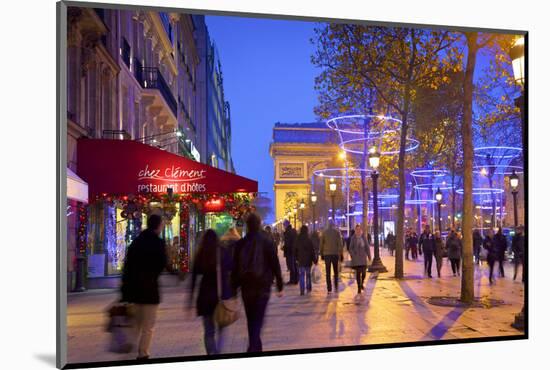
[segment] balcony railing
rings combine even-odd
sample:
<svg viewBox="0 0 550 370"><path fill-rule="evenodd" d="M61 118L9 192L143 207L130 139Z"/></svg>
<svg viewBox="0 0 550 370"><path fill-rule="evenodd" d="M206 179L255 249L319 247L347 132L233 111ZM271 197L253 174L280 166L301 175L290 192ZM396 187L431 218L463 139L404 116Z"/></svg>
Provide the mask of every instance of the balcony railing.
<svg viewBox="0 0 550 370"><path fill-rule="evenodd" d="M121 58L128 68L130 68L131 52L131 48L129 44L125 38L122 38L121 48L120 52L121 54Z"/></svg>
<svg viewBox="0 0 550 370"><path fill-rule="evenodd" d="M102 133L102 138L104 139L125 140L131 140L131 136L127 131L123 130L103 130Z"/></svg>
<svg viewBox="0 0 550 370"><path fill-rule="evenodd" d="M159 90L161 94L167 103L169 107L175 116L177 116L177 103L174 97L172 92L158 68L152 67L141 67L140 63L136 61L135 68L135 76L137 80L143 88L148 89L155 89Z"/></svg>

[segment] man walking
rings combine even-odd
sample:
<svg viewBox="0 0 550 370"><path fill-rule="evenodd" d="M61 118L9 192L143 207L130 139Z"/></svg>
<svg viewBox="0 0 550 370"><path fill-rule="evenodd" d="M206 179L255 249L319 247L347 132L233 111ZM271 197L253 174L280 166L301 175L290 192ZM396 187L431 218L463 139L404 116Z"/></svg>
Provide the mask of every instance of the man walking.
<svg viewBox="0 0 550 370"><path fill-rule="evenodd" d="M514 254L514 273L513 280L516 280L519 265L522 264L522 282L524 282L525 273L524 270L524 263L525 265L524 256L525 248L523 230L523 226L519 226L516 230L516 234L514 236L512 240L512 250Z"/></svg>
<svg viewBox="0 0 550 370"><path fill-rule="evenodd" d="M504 277L505 276L504 272L504 268L503 266L504 264L505 254L507 250L508 246L507 240L502 231L502 228L499 228L494 238L497 253L498 253L497 257L498 259L499 267L499 271L500 277Z"/></svg>
<svg viewBox="0 0 550 370"><path fill-rule="evenodd" d="M261 231L261 219L253 213L248 216L246 221L247 235L236 243L234 254L234 267L231 277L232 285L234 292L240 287L246 315L249 341L248 352L261 352L263 348L260 336L266 309L270 297L273 280L276 279L277 295L282 297L283 284L280 266L274 242Z"/></svg>
<svg viewBox="0 0 550 370"><path fill-rule="evenodd" d="M121 290L122 296L122 302L134 303L137 334L139 339L137 360L146 360L150 357L149 349L152 338L160 297L158 283L158 277L168 263L165 248L165 241L159 237L163 229L163 223L160 215L150 215L147 221L147 227L131 244L128 248L124 265Z"/></svg>
<svg viewBox="0 0 550 370"><path fill-rule="evenodd" d="M284 237L284 242L283 249L287 267L290 276L287 284L298 284L298 274L296 256L296 244L297 233L288 220L285 220L284 224L285 228Z"/></svg>
<svg viewBox="0 0 550 370"><path fill-rule="evenodd" d="M322 234L320 246L320 251L322 258L325 262L327 290L329 294L332 292L331 271L331 265L334 273L334 281L335 291L338 292L338 277L339 279L338 263L339 259L343 259L343 245L342 238L339 231L335 229L332 221L330 221L328 227Z"/></svg>
<svg viewBox="0 0 550 370"><path fill-rule="evenodd" d="M432 272L432 266L433 254L435 250L435 236L431 233L429 225L426 224L424 230L419 239L419 243L421 250L424 254L424 262L425 274L430 278L432 278L431 270Z"/></svg>

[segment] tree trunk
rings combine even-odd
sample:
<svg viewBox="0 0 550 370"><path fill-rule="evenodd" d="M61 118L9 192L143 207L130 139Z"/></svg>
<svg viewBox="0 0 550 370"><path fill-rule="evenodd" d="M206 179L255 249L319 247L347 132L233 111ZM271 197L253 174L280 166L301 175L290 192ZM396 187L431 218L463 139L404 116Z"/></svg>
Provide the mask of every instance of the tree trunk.
<svg viewBox="0 0 550 370"><path fill-rule="evenodd" d="M473 183L473 159L472 110L474 81L473 83L478 47L477 42L478 36L477 32L469 32L465 34L467 39L468 51L466 69L464 79L464 96L462 130L464 174L463 212L462 221L462 255L463 267L461 285L461 295L460 300L468 304L472 303L474 299L474 277L473 254L472 228L473 224L473 197L472 193Z"/></svg>
<svg viewBox="0 0 550 370"><path fill-rule="evenodd" d="M456 175L456 169L454 165L453 167L451 177L451 186L452 184L451 193L451 197L452 201L451 208L451 225L452 229L455 229L455 225L456 205Z"/></svg>
<svg viewBox="0 0 550 370"><path fill-rule="evenodd" d="M403 278L404 274L403 267L403 255L404 233L404 218L406 190L405 168L406 144L407 133L408 125L407 120L410 101L410 89L409 85L406 85L405 92L404 112L402 116L402 121L400 137L400 145L398 161L398 173L399 193L397 215L396 237L395 254L395 278Z"/></svg>

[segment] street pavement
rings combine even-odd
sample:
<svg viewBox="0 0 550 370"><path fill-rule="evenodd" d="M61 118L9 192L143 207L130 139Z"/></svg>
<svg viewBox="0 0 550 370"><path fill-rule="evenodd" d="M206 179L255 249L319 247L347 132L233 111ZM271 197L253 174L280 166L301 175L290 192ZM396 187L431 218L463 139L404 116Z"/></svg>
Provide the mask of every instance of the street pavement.
<svg viewBox="0 0 550 370"><path fill-rule="evenodd" d="M393 279L394 259L383 250L381 254L388 273L376 274L367 273L366 290L358 297L354 276L349 270L343 270L338 294L327 295L324 275L319 284L313 284L313 293L300 297L298 286L285 286L284 297L278 298L273 294L268 306L262 337L264 351L309 348L316 348L367 344L396 343L518 335L523 334L510 326L523 304L524 290L521 280L512 281L513 267L509 262L505 267L505 278L497 278L496 283L490 286L488 279L488 266L484 264L475 270L475 295L486 301L492 299L501 300L502 304L472 308L436 306L428 303L428 298L441 296L460 297L460 277L453 277L449 261L444 259L441 278L424 278L422 256L416 261L405 261L405 280ZM119 297L115 290L92 290L81 293L70 293L68 297L68 363L75 363L135 359L135 354L123 355L106 352L109 334L104 331L106 320L105 309ZM196 317L194 308L187 305L189 294L189 279L180 284L162 288L162 302L160 306L151 349L152 357L167 357L205 354L201 318ZM224 331L224 353L245 352L247 347L246 319L243 312L241 319ZM284 281L289 280L285 265L281 256ZM324 263L320 261L320 268L324 273ZM434 260L433 276L437 276Z"/></svg>

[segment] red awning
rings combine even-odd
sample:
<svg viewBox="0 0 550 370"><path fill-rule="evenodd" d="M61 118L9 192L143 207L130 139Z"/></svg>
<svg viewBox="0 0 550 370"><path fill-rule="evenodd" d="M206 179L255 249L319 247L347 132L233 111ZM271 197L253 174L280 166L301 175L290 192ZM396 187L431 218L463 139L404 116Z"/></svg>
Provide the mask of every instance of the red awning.
<svg viewBox="0 0 550 370"><path fill-rule="evenodd" d="M168 188L172 188L175 193L218 193L257 192L259 186L256 181L191 160L184 157L137 142L129 140L79 139L77 145L78 175L88 183L90 199L103 193L119 195L142 193L165 194Z"/></svg>

